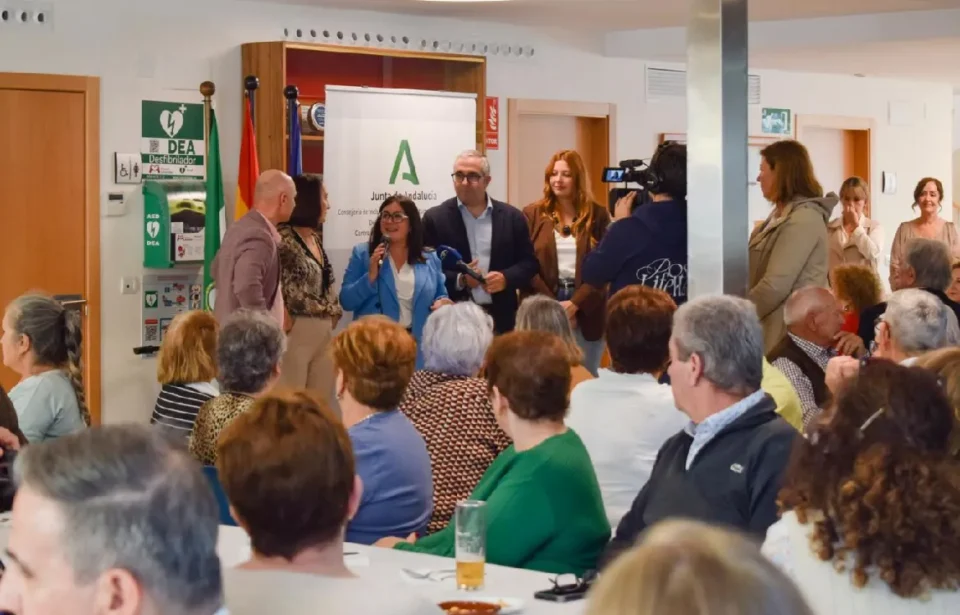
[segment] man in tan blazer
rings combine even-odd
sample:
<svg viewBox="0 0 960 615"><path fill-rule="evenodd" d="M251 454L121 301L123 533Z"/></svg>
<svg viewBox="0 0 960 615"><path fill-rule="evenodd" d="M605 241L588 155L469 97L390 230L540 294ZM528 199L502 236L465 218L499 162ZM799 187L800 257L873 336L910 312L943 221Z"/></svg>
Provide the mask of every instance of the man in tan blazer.
<svg viewBox="0 0 960 615"><path fill-rule="evenodd" d="M251 211L229 226L213 264L213 275L216 291L214 309L217 320L223 323L230 314L241 308L268 311L285 330L285 310L280 286L279 235L276 226L289 220L295 204L296 189L293 180L286 174L277 170L268 170L261 174L256 184Z"/></svg>

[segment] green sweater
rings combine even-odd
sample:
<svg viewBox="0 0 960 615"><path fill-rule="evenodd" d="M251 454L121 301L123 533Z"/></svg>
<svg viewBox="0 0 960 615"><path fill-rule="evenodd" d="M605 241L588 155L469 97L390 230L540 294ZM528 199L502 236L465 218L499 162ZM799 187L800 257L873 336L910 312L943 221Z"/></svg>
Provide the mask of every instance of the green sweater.
<svg viewBox="0 0 960 615"><path fill-rule="evenodd" d="M487 470L469 499L487 501L487 561L494 564L553 573L583 573L596 567L597 560L609 540L610 530L596 477L589 455L577 433L569 429L565 433L552 437L530 450L518 453L512 445L499 455ZM419 540L414 544L400 543L395 548L449 557L455 556L454 525L453 520L444 530Z"/></svg>

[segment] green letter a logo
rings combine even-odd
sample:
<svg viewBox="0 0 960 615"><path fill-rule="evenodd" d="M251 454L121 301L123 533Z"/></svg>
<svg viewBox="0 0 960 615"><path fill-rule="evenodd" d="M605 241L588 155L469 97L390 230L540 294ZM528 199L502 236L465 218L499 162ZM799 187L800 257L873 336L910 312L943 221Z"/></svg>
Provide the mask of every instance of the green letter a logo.
<svg viewBox="0 0 960 615"><path fill-rule="evenodd" d="M402 174L402 179L410 182L414 185L419 185L419 180L417 174L415 165L408 140L402 140L396 157L389 183L391 185L395 185L400 171L400 167L402 160L406 159L407 164L409 171Z"/></svg>

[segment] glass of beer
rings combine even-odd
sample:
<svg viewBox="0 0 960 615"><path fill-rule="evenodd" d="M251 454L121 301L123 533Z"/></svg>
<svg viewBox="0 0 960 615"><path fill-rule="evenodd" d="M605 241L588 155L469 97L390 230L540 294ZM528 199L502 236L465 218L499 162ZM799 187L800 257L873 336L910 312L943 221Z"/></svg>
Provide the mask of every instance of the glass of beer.
<svg viewBox="0 0 960 615"><path fill-rule="evenodd" d="M465 500L457 503L455 511L455 546L457 586L459 590L475 591L483 588L484 580L486 529L486 505L484 501Z"/></svg>

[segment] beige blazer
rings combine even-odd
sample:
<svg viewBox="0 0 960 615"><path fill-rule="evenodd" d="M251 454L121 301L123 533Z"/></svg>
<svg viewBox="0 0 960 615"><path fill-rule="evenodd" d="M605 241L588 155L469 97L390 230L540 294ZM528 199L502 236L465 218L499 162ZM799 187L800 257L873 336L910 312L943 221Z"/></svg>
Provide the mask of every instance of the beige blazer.
<svg viewBox="0 0 960 615"><path fill-rule="evenodd" d="M883 231L879 223L863 216L858 227L853 233L848 235L843 227L842 218L830 222L828 226L829 265L831 271L835 266L850 264L868 266L878 273L878 264L884 244L884 236Z"/></svg>
<svg viewBox="0 0 960 615"><path fill-rule="evenodd" d="M749 241L749 285L748 298L755 304L764 332L765 354L769 353L785 333L783 318L783 305L792 292L800 288L813 285L826 287L828 279L827 221L839 198L831 193L824 197L799 200L788 204L778 219L773 211L765 222L754 230Z"/></svg>

